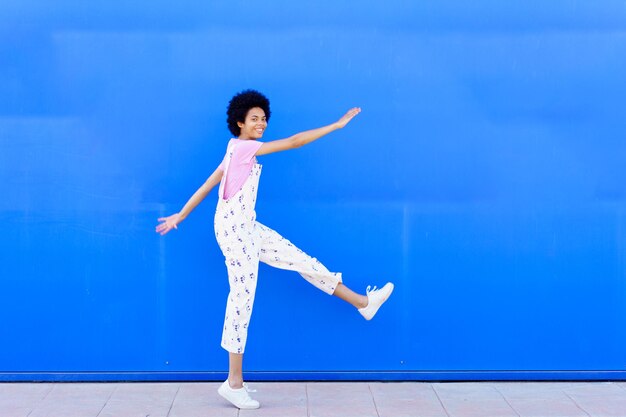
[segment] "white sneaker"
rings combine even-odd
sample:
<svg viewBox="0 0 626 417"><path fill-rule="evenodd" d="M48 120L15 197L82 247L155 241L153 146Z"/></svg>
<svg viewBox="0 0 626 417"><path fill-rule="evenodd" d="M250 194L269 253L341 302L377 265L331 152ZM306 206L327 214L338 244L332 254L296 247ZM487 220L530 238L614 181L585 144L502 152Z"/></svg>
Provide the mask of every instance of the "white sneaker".
<svg viewBox="0 0 626 417"><path fill-rule="evenodd" d="M377 312L380 307L389 297L393 291L394 287L394 283L389 282L380 289L376 289L376 285L372 290L370 286L367 287L366 291L368 299L368 304L365 308L358 309L359 313L367 320L371 320Z"/></svg>
<svg viewBox="0 0 626 417"><path fill-rule="evenodd" d="M218 393L224 398L231 403L236 407L240 409L256 409L260 407L260 403L250 397L249 392L255 392L254 390L249 390L245 382L243 387L238 389L234 389L230 387L228 380L226 380L218 389Z"/></svg>

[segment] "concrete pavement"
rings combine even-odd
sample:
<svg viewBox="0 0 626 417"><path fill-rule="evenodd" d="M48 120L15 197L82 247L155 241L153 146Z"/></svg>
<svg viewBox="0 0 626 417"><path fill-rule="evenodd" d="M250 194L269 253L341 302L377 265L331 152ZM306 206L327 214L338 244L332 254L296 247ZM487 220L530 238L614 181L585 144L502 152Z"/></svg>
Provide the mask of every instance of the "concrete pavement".
<svg viewBox="0 0 626 417"><path fill-rule="evenodd" d="M464 383L382 382L251 382L249 387L258 391L250 395L262 402L259 410L238 410L221 398L216 391L219 383L213 382L169 383L0 383L0 417L231 417L235 416L310 417L549 417L598 417L603 416L626 417L626 382L470 382Z"/></svg>

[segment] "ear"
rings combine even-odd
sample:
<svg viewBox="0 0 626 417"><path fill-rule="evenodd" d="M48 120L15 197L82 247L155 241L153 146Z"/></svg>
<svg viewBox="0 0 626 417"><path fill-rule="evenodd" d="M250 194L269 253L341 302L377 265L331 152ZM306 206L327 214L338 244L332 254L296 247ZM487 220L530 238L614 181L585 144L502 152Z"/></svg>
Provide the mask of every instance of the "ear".
<svg viewBox="0 0 626 417"><path fill-rule="evenodd" d="M239 128L243 128L244 127L244 123L240 122L237 122L237 124Z"/></svg>

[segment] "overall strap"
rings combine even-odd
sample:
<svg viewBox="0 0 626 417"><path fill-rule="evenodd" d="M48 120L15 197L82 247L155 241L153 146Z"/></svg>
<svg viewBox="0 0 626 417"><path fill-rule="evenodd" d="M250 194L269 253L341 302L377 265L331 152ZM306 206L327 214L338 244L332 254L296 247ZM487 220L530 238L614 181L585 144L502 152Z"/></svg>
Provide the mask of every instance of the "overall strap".
<svg viewBox="0 0 626 417"><path fill-rule="evenodd" d="M231 160L233 155L236 142L232 141L232 144L227 148L225 161L223 169L223 176L221 180L220 185L218 192L219 198L223 199L226 181L228 171Z"/></svg>

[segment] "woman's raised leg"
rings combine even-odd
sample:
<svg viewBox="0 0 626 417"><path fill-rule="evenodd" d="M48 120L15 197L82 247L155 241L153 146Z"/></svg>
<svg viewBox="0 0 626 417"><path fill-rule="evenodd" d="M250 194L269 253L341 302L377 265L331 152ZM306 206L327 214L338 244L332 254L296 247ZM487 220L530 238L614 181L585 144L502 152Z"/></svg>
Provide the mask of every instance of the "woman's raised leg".
<svg viewBox="0 0 626 417"><path fill-rule="evenodd" d="M388 283L381 289L368 289L365 295L354 292L342 282L342 274L331 272L315 258L309 256L275 231L257 222L256 225L262 236L262 246L260 250L260 260L274 267L298 272L308 281L321 290L329 294L334 295L355 307L368 321L374 316L379 308L387 299L393 290L393 284Z"/></svg>
<svg viewBox="0 0 626 417"><path fill-rule="evenodd" d="M339 283L337 286L333 295L347 302L352 305L358 309L365 308L368 304L368 297L354 292L343 283Z"/></svg>

